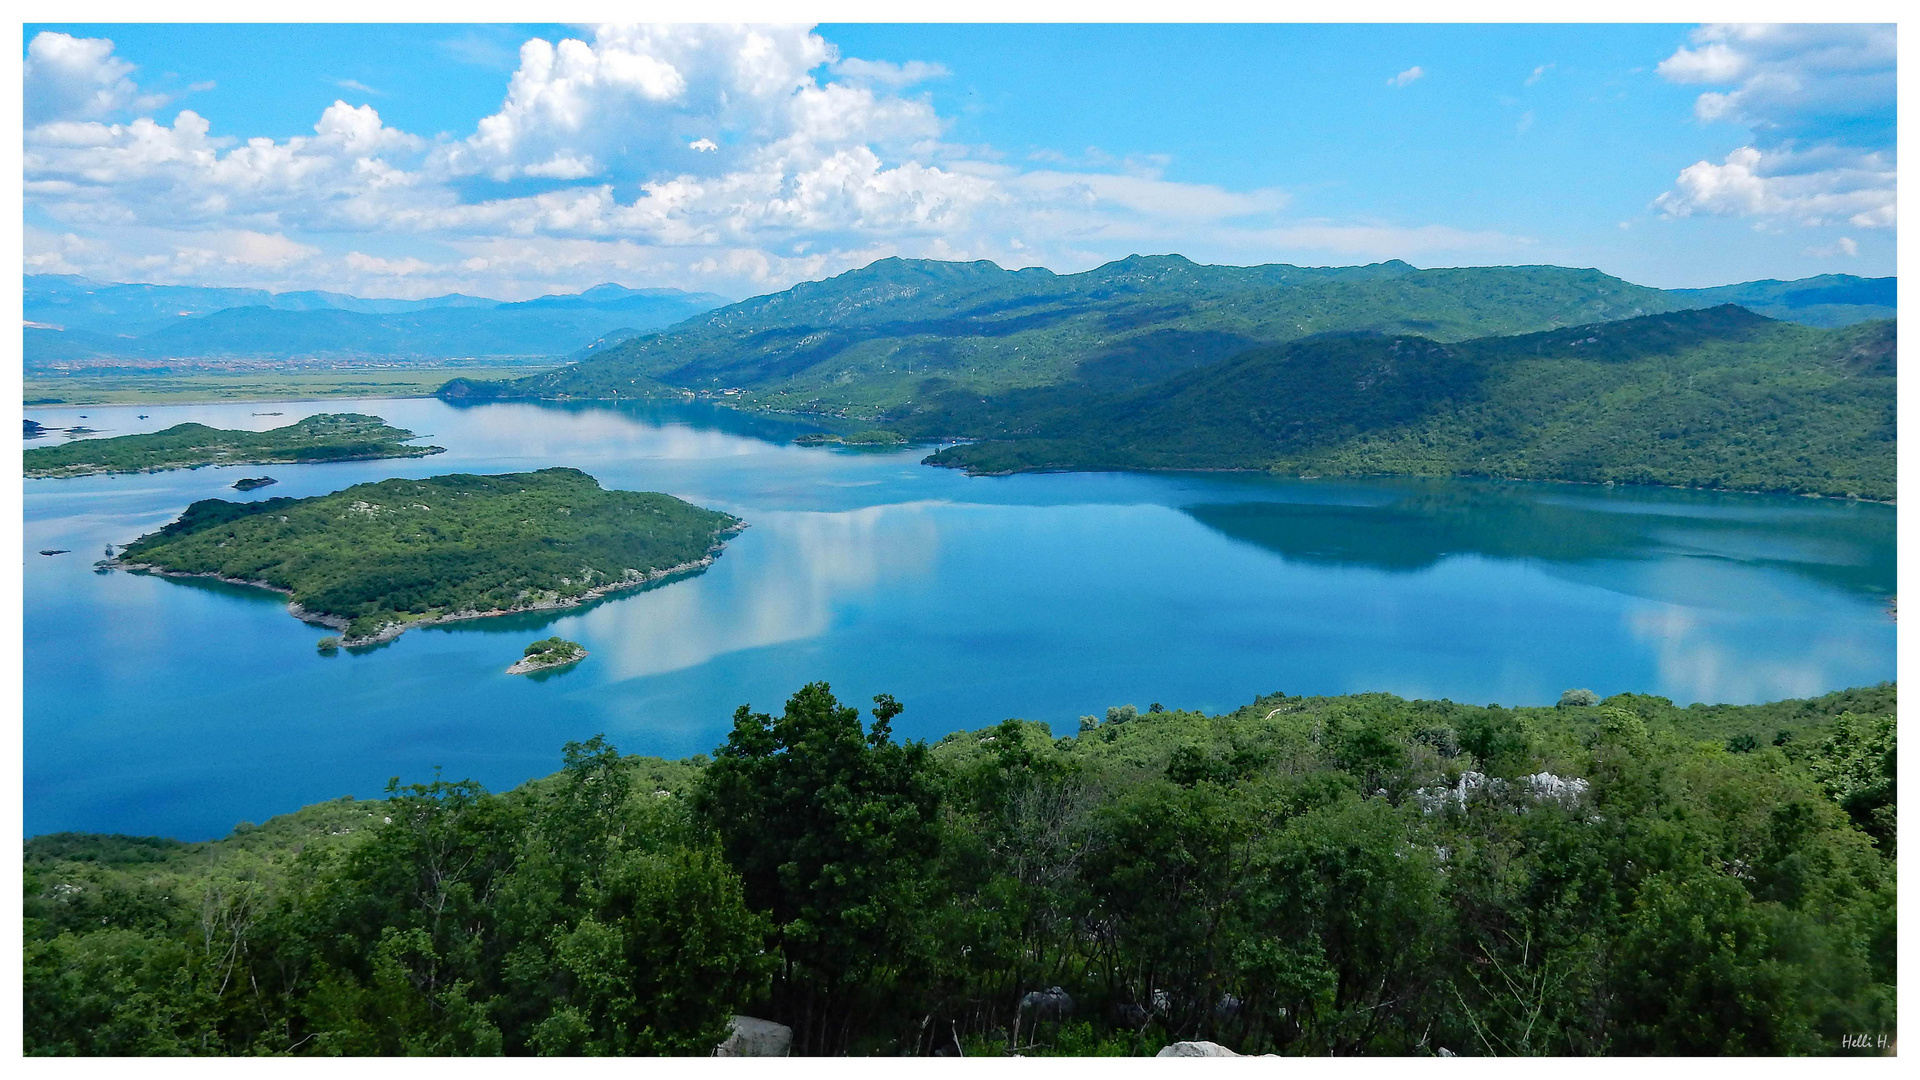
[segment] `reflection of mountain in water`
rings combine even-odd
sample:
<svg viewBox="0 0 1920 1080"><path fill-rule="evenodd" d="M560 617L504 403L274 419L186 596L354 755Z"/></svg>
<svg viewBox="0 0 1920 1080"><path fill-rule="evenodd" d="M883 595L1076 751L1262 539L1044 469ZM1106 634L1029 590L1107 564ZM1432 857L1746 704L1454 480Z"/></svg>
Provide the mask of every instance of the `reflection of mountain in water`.
<svg viewBox="0 0 1920 1080"><path fill-rule="evenodd" d="M532 404L538 409L574 413L598 411L615 412L642 423L665 426L677 424L779 444L789 444L796 436L829 430L820 424L798 419L749 413L737 409L702 402L604 401L540 401ZM453 398L445 403L459 410L499 408L498 402L473 402Z"/></svg>
<svg viewBox="0 0 1920 1080"><path fill-rule="evenodd" d="M1249 502L1184 506L1189 516L1225 535L1300 562L1406 572L1421 570L1454 555L1561 563L1643 559L1677 555L1711 558L1788 570L1849 592L1888 596L1895 590L1895 515L1890 507L1636 488L1550 492L1537 485L1395 481L1400 498L1374 505Z"/></svg>

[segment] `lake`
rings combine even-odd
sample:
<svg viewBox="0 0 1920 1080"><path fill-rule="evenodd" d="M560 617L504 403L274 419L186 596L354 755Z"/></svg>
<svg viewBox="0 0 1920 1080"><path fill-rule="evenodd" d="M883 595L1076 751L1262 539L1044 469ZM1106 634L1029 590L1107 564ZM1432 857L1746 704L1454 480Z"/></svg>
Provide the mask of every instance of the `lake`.
<svg viewBox="0 0 1920 1080"><path fill-rule="evenodd" d="M1549 704L1567 687L1660 694L1679 702L1759 702L1894 679L1895 511L1883 505L1658 489L1464 481L1285 479L1233 474L1048 474L979 479L918 464L926 449L879 452L793 445L811 425L702 407L451 406L431 399L27 409L29 419L117 436L191 420L227 428L270 428L322 411L375 413L449 451L414 460L239 467L25 482L25 833L77 830L208 838L318 800L380 794L388 780L473 779L499 790L558 768L562 743L604 733L623 751L680 758L722 743L737 705L775 712L802 683L826 679L844 702L891 692L907 707L894 730L919 739L1023 716L1071 734L1079 716L1124 703L1228 711L1263 693L1328 694L1374 690L1476 703ZM416 629L369 651L321 656L314 643L329 631L293 620L273 593L93 569L103 549L164 525L195 499L310 496L381 478L578 466L609 487L663 491L750 522L706 573L578 609ZM542 678L503 674L526 643L554 633L583 643L591 658ZM231 482L264 473L280 483L242 495Z"/></svg>

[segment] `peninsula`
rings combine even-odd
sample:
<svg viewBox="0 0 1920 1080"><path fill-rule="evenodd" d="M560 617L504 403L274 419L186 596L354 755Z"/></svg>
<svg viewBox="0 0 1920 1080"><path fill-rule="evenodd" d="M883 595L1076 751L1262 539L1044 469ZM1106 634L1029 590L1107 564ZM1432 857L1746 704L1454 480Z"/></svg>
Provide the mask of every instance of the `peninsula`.
<svg viewBox="0 0 1920 1080"><path fill-rule="evenodd" d="M342 632L341 646L352 647L387 640L414 626L569 606L711 564L724 538L745 526L739 519L662 494L602 489L595 477L569 467L495 475L457 474L359 484L328 495L237 503L219 499L196 501L175 522L128 545L104 566L176 576L204 576L286 593L295 617Z"/></svg>
<svg viewBox="0 0 1920 1080"><path fill-rule="evenodd" d="M313 415L289 425L262 432L219 429L196 423L183 423L159 432L73 442L28 450L23 453L24 475L29 478L58 478L110 473L138 473L217 465L258 464L300 464L336 461L423 457L444 452L443 447L407 445L415 433L390 426L380 417L347 413Z"/></svg>

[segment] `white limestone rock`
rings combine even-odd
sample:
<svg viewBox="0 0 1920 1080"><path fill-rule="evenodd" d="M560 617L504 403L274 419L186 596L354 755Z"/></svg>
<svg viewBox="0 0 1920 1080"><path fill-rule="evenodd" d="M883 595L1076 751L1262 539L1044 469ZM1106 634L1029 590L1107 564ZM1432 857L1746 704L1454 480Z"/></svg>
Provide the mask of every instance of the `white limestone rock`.
<svg viewBox="0 0 1920 1080"><path fill-rule="evenodd" d="M727 1039L715 1049L714 1056L729 1057L783 1057L789 1055L793 1034L791 1027L766 1020L736 1015L730 1020L730 1033Z"/></svg>
<svg viewBox="0 0 1920 1080"><path fill-rule="evenodd" d="M1182 1041L1173 1043L1162 1049L1156 1054L1156 1058L1187 1057L1238 1057L1243 1056L1217 1043L1209 1041Z"/></svg>

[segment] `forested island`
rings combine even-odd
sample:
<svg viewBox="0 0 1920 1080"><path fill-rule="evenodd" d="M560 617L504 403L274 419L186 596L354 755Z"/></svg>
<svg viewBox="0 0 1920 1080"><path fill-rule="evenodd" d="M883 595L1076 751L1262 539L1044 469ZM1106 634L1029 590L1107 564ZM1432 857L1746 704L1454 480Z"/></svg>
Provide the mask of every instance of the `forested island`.
<svg viewBox="0 0 1920 1080"><path fill-rule="evenodd" d="M176 521L127 545L107 566L175 575L206 576L285 592L296 617L344 632L338 645L352 647L386 640L413 626L571 605L709 565L726 536L745 526L739 519L662 494L602 489L593 476L567 467L491 476L460 474L359 484L328 495L237 503L214 498L193 503Z"/></svg>
<svg viewBox="0 0 1920 1080"><path fill-rule="evenodd" d="M578 643L555 636L534 642L526 647L521 659L506 669L508 674L526 674L570 665L584 659L589 653Z"/></svg>
<svg viewBox="0 0 1920 1080"><path fill-rule="evenodd" d="M813 683L775 715L740 706L725 746L684 761L623 757L600 736L564 747L562 771L497 795L469 781L389 785L386 799L323 803L209 843L81 834L39 836L25 843L24 1047L29 1054L710 1054L738 1014L790 1026L796 1054L1139 1055L1191 1038L1241 1051L1305 1055L1870 1054L1890 1052L1896 996L1896 689L1889 684L1764 705L1676 707L1664 698L1569 691L1558 707L1485 707L1366 694L1327 698L1268 695L1226 715L1115 705L1064 737L1018 719L925 744L892 738L900 704L878 696L869 722Z"/></svg>
<svg viewBox="0 0 1920 1080"><path fill-rule="evenodd" d="M69 442L62 445L27 449L23 455L25 475L30 478L69 477L107 473L135 473L218 465L259 464L300 464L337 461L421 457L444 452L442 447L408 445L416 434L387 425L382 418L360 414L317 414L288 425L262 432L218 429L196 423L183 423L159 432Z"/></svg>
<svg viewBox="0 0 1920 1080"><path fill-rule="evenodd" d="M877 447L892 448L905 445L908 440L898 432L881 429L864 429L850 434L822 433L809 433L798 436L792 441L799 445L842 445L856 447Z"/></svg>

